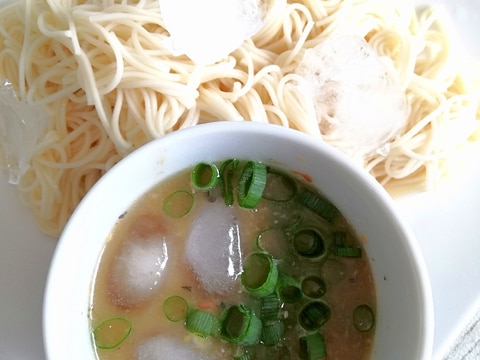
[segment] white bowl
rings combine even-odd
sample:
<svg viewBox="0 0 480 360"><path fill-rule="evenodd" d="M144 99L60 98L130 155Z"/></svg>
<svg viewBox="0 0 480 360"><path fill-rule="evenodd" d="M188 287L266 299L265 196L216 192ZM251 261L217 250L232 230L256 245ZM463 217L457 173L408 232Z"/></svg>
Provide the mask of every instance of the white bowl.
<svg viewBox="0 0 480 360"><path fill-rule="evenodd" d="M119 215L155 184L167 177L203 161L218 161L228 158L251 159L272 163L287 170L296 170L311 175L314 184L343 212L358 234L365 234L368 240L365 246L374 274L377 293L377 312L376 335L372 359L391 360L430 359L433 340L433 304L428 273L419 247L412 233L395 211L393 201L380 185L364 171L336 150L318 140L299 132L273 125L245 122L221 122L202 125L178 131L151 142L128 156L112 169L94 186L74 212L61 237L50 268L44 301L44 339L47 357L51 360L79 359L86 360L95 358L89 327L88 313L93 274L105 241Z"/></svg>

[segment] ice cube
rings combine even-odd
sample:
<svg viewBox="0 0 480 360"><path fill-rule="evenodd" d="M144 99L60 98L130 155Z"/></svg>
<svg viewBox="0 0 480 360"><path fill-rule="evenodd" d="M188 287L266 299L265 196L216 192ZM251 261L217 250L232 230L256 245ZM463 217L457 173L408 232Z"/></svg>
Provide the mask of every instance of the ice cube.
<svg viewBox="0 0 480 360"><path fill-rule="evenodd" d="M242 271L242 254L238 222L234 213L233 208L225 205L221 199L213 203L206 204L202 212L193 222L186 244L186 261L206 290L212 293L221 294L234 290L238 285L238 278Z"/></svg>
<svg viewBox="0 0 480 360"><path fill-rule="evenodd" d="M363 161L379 151L385 150L385 145L405 126L408 119L409 107L405 92L389 58L379 56L366 40L357 34L344 34L340 33L329 37L314 47L306 50L295 72L305 80L312 95L320 129L325 141L357 160Z"/></svg>
<svg viewBox="0 0 480 360"><path fill-rule="evenodd" d="M143 219L136 224L130 231L111 267L109 277L109 292L112 300L116 305L128 307L138 305L150 299L159 288L164 278L164 271L168 260L167 239L162 228L154 225L149 221Z"/></svg>
<svg viewBox="0 0 480 360"><path fill-rule="evenodd" d="M188 342L183 342L175 338L164 336L156 336L158 337L151 338L147 340L138 347L136 354L136 359L139 360L175 359L190 360L202 360L210 358L193 347L193 344Z"/></svg>
<svg viewBox="0 0 480 360"><path fill-rule="evenodd" d="M167 30L170 35L163 44L176 55L186 54L192 60L198 64L207 65L221 60L241 45L243 41L256 34L264 24L265 12L265 5L263 0L232 0L228 1L220 0L160 0L160 11Z"/></svg>

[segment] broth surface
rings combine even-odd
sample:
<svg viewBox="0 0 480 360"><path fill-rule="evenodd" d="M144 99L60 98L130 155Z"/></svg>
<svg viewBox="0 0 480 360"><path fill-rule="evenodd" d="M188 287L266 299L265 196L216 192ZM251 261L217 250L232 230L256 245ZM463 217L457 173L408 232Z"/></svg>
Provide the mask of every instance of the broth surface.
<svg viewBox="0 0 480 360"><path fill-rule="evenodd" d="M127 319L131 324L131 332L124 342L112 349L95 348L99 359L147 359L162 355L196 359L231 359L242 351L253 351L255 359L300 359L298 337L309 333L298 324L297 318L301 308L312 301L320 301L330 307L331 315L327 322L317 331L324 337L327 349L326 359L369 359L376 330L360 331L354 326L353 314L356 307L365 304L375 312L375 288L369 262L362 245L344 217L339 213L334 221L327 221L295 200L298 196L286 201L274 201L262 198L254 210L239 207L236 195L234 205L226 206L218 188L204 192L192 186L190 168L160 183L144 195L125 213L120 215L102 254L94 280L90 312L92 330L107 319L116 318ZM247 256L258 251L256 238L268 228L286 234L285 243L268 242L268 247L280 272L300 282L307 276L316 275L325 281L326 293L317 299L305 295L295 304L283 302L277 317L285 324L285 332L277 346L256 345L243 347L230 344L216 336L200 337L185 330L185 321L173 322L167 319L163 310L164 300L177 294L186 300L190 309L201 309L220 318L228 306L244 304L258 314L260 310L259 299L244 290L240 278ZM326 254L312 259L292 254L292 236L300 229L315 229L325 241ZM182 217L175 218L165 210L163 205L168 196L180 190L193 194L193 205L191 211ZM333 251L335 234L342 234L348 246L363 250L360 258L341 257ZM264 195L286 192L283 175L270 177ZM288 173L288 181L295 181L295 189L315 191L302 177ZM179 348L179 343L186 347L185 354L175 353L168 355L170 348ZM225 274L210 273L209 265L224 267ZM207 235L225 232L225 239L215 239ZM269 168L269 174L283 174ZM160 339L169 343L162 348ZM203 269L207 269L208 274L198 273ZM222 218L220 222L209 214ZM149 340L156 346L146 346ZM238 182L238 173L233 179Z"/></svg>

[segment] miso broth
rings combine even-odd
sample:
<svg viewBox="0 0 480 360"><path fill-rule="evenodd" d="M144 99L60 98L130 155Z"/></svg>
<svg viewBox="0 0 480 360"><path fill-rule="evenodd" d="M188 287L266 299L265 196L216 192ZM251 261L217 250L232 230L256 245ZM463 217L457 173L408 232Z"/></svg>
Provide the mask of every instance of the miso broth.
<svg viewBox="0 0 480 360"><path fill-rule="evenodd" d="M160 183L141 198L119 218L107 242L99 262L92 289L90 313L93 345L99 359L369 359L372 350L375 328L375 288L369 263L360 240L339 210L308 183L308 176L284 172L260 163L235 160L217 164L205 164L182 172ZM257 165L260 175L254 175Z"/></svg>

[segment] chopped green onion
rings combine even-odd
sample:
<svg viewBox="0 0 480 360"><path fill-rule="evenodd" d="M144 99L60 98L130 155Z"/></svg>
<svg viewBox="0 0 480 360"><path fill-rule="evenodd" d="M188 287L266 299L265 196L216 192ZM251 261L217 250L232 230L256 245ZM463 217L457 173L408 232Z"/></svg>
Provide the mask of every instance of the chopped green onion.
<svg viewBox="0 0 480 360"><path fill-rule="evenodd" d="M321 278L317 276L311 275L303 279L301 284L301 288L304 295L311 298L319 298L326 294L326 285L325 281Z"/></svg>
<svg viewBox="0 0 480 360"><path fill-rule="evenodd" d="M262 197L263 191L265 187L267 179L267 170L265 164L258 162L248 161L244 167L240 176L237 191L239 205L244 208L254 209L258 204Z"/></svg>
<svg viewBox="0 0 480 360"><path fill-rule="evenodd" d="M288 239L286 233L282 229L278 228L269 228L264 230L263 230L257 235L256 242L258 248L263 251L266 252L276 259L279 259L285 256L288 252Z"/></svg>
<svg viewBox="0 0 480 360"><path fill-rule="evenodd" d="M293 240L293 246L295 251L300 255L309 258L315 258L320 256L325 253L325 246L324 241L322 237L316 230L312 229L303 229L295 233Z"/></svg>
<svg viewBox="0 0 480 360"><path fill-rule="evenodd" d="M173 218L180 218L188 214L191 210L193 208L194 200L193 194L188 191L184 190L179 190L172 193L165 198L163 202L163 209L166 213L168 215Z"/></svg>
<svg viewBox="0 0 480 360"><path fill-rule="evenodd" d="M347 233L342 231L343 232L335 232L332 234L333 242L333 251L336 256L343 257L358 258L362 256L362 252L361 248L347 246Z"/></svg>
<svg viewBox="0 0 480 360"><path fill-rule="evenodd" d="M230 343L247 346L251 346L256 344L259 342L262 329L262 324L260 319L248 308L243 305L235 305L227 309L224 314L220 332L221 338Z"/></svg>
<svg viewBox="0 0 480 360"><path fill-rule="evenodd" d="M325 358L327 354L326 347L326 343L324 337L319 333L314 333L299 338L299 342L300 348L300 355L301 359L310 360L319 360Z"/></svg>
<svg viewBox="0 0 480 360"><path fill-rule="evenodd" d="M292 304L298 302L302 297L302 292L299 285L297 281L291 277L284 274L280 274L278 280L276 290L280 299L281 300L286 303Z"/></svg>
<svg viewBox="0 0 480 360"><path fill-rule="evenodd" d="M247 351L245 351L245 352L239 355L237 355L233 356L233 360L249 360L253 359L252 354L251 352Z"/></svg>
<svg viewBox="0 0 480 360"><path fill-rule="evenodd" d="M358 306L357 306L355 310L353 315L354 325L358 331L364 332L372 329L374 325L375 321L375 317L372 309L367 305L363 304Z"/></svg>
<svg viewBox="0 0 480 360"><path fill-rule="evenodd" d="M320 301L315 301L308 304L302 309L299 315L299 322L302 327L306 330L317 330L322 326L330 319L331 311L328 305Z"/></svg>
<svg viewBox="0 0 480 360"><path fill-rule="evenodd" d="M339 246L335 247L335 254L340 257L359 258L362 256L362 252L361 248L353 247L337 247Z"/></svg>
<svg viewBox="0 0 480 360"><path fill-rule="evenodd" d="M289 201L293 199L297 193L297 184L291 177L284 173L279 171L268 168L267 171L267 180L265 188L262 197L267 200L279 202L285 202Z"/></svg>
<svg viewBox="0 0 480 360"><path fill-rule="evenodd" d="M305 189L298 197L300 203L330 223L333 223L339 214L339 210L332 203L321 196L309 190Z"/></svg>
<svg viewBox="0 0 480 360"><path fill-rule="evenodd" d="M196 165L191 175L191 180L194 187L201 190L207 190L213 188L216 184L219 178L219 170L215 164L205 163L202 162Z"/></svg>
<svg viewBox="0 0 480 360"><path fill-rule="evenodd" d="M234 200L232 180L233 174L238 166L239 162L236 158L224 161L220 168L220 181L222 192L222 196L226 205L233 205Z"/></svg>
<svg viewBox="0 0 480 360"><path fill-rule="evenodd" d="M94 338L96 347L102 349L112 349L117 347L127 339L131 332L132 328L131 323L127 320L123 318L110 318L100 323L93 331Z"/></svg>
<svg viewBox="0 0 480 360"><path fill-rule="evenodd" d="M262 331L261 336L261 341L264 345L269 346L273 346L279 343L283 336L285 332L285 327L283 321L279 320L269 321L263 323Z"/></svg>
<svg viewBox="0 0 480 360"><path fill-rule="evenodd" d="M278 278L278 270L270 255L263 253L254 253L249 255L244 262L244 269L241 275L241 281L245 289L252 295L258 297L263 297L272 293L276 286Z"/></svg>
<svg viewBox="0 0 480 360"><path fill-rule="evenodd" d="M189 312L186 318L185 326L188 331L194 334L204 338L218 334L220 323L218 318L212 314L198 309L194 309Z"/></svg>
<svg viewBox="0 0 480 360"><path fill-rule="evenodd" d="M272 293L272 294L265 296L261 298L261 318L264 320L273 320L278 318L278 314L280 309L280 301L278 297L275 293Z"/></svg>
<svg viewBox="0 0 480 360"><path fill-rule="evenodd" d="M166 314L167 319L173 322L177 322L185 319L187 315L188 311L188 306L187 302L184 298L180 296L175 295L166 299L163 304L163 309L165 316Z"/></svg>

